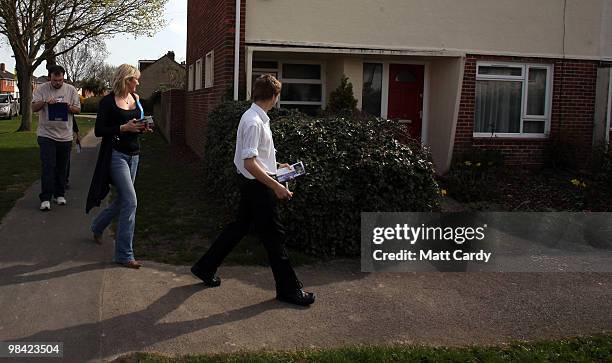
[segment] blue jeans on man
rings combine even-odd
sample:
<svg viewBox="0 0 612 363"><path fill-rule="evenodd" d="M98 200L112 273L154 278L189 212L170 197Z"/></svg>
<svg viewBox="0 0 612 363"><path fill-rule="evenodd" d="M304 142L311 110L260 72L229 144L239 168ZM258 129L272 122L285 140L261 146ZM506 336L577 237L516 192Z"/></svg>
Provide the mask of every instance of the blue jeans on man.
<svg viewBox="0 0 612 363"><path fill-rule="evenodd" d="M50 138L38 136L37 140L40 147L41 169L41 192L39 195L41 202L46 201L51 201L52 198L64 197L67 172L67 167L70 156L72 141L56 141Z"/></svg>
<svg viewBox="0 0 612 363"><path fill-rule="evenodd" d="M111 161L111 179L116 188L117 194L113 202L94 219L91 228L92 232L96 235L102 235L105 228L109 226L113 218L118 215L118 221L116 233L115 250L115 255L114 260L118 263L124 263L135 260L132 245L134 233L137 204L137 199L134 184L138 166L139 155L129 155L113 150Z"/></svg>

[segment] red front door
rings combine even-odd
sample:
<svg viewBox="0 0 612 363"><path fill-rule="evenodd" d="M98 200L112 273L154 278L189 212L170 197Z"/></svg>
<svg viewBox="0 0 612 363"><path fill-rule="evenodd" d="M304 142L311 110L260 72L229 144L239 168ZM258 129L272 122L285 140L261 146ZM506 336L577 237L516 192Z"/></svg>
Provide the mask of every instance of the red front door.
<svg viewBox="0 0 612 363"><path fill-rule="evenodd" d="M407 124L408 124L411 137L417 140L421 141L422 123L423 97L424 83L424 65L398 64L390 64L389 73L388 118Z"/></svg>

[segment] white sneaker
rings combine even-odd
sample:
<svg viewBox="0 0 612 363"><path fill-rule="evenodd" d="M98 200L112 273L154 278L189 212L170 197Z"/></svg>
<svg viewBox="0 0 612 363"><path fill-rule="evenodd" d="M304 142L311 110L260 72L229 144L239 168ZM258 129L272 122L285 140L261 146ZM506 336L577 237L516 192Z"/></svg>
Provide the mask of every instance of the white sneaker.
<svg viewBox="0 0 612 363"><path fill-rule="evenodd" d="M43 211L49 211L51 208L51 203L48 201L43 201L42 203L41 201L40 210Z"/></svg>
<svg viewBox="0 0 612 363"><path fill-rule="evenodd" d="M57 205L66 205L67 201L66 201L65 197L57 197L56 200L55 199Z"/></svg>

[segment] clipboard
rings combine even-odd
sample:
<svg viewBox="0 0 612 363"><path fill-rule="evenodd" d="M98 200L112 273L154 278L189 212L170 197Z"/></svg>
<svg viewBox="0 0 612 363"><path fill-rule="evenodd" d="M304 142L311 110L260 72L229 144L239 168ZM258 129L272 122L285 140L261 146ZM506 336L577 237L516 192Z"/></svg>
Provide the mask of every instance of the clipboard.
<svg viewBox="0 0 612 363"><path fill-rule="evenodd" d="M48 104L48 117L49 121L57 121L68 122L68 103L55 103L53 104Z"/></svg>

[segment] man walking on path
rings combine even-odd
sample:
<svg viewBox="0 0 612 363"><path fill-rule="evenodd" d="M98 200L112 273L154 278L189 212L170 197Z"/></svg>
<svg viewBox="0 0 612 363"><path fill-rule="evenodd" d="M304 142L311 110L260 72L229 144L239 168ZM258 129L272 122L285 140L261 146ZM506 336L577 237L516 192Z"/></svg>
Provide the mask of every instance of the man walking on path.
<svg viewBox="0 0 612 363"><path fill-rule="evenodd" d="M291 265L284 244L284 228L279 221L277 200L289 200L293 194L274 178L277 172L276 154L267 113L277 103L281 88L281 83L271 75L263 75L256 80L253 92L253 105L243 114L238 127L234 161L238 171L241 196L236 220L228 225L206 253L191 269L192 273L210 287L220 286L221 280L214 274L224 259L244 236L248 233L251 223L253 223L267 252L276 284L277 299L290 303L305 306L312 304L316 298L313 293L302 291L302 286Z"/></svg>
<svg viewBox="0 0 612 363"><path fill-rule="evenodd" d="M58 205L66 205L65 190L68 164L73 138L73 130L74 114L80 113L80 101L77 91L72 85L64 84L64 78L65 70L60 66L54 65L49 68L49 82L37 87L33 95L32 110L39 113L39 118L37 132L41 161L41 192L39 196L41 202L40 209L45 212L51 209L50 199L54 198Z"/></svg>

